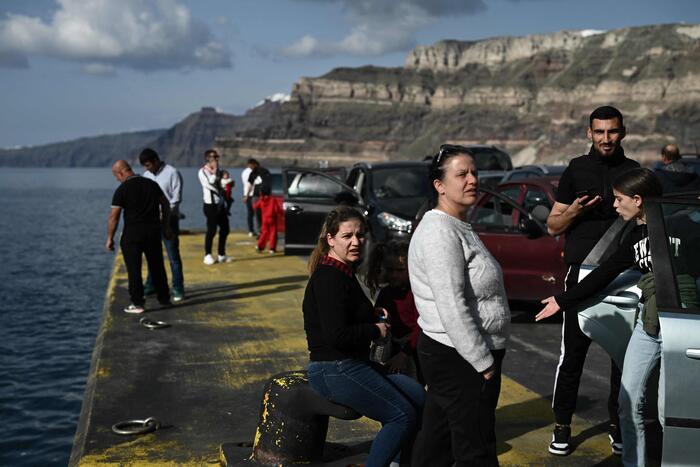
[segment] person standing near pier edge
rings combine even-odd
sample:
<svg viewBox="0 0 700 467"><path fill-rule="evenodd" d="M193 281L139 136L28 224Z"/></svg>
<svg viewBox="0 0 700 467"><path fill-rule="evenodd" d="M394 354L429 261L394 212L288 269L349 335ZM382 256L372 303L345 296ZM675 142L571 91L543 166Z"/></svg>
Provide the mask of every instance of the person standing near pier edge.
<svg viewBox="0 0 700 467"><path fill-rule="evenodd" d="M572 159L560 179L555 203L547 220L548 232L552 235L566 234L564 261L569 266L565 282L565 291L577 284L581 263L617 217L617 213L613 205L615 201L612 185L613 180L623 173L639 167L638 163L625 157L621 143L626 134L622 115L619 110L611 106L604 106L596 109L590 114L587 135L592 144L589 154ZM568 455L571 451L570 441L571 433L570 424L576 405L578 390L586 356L591 340L580 330L576 313L563 313L561 354L556 372L552 406L555 417L555 425L549 450L553 455ZM617 455L622 454L622 440L619 427L618 400L621 372L611 359L610 393L608 400L608 409L610 418L609 435L612 452Z"/></svg>
<svg viewBox="0 0 700 467"><path fill-rule="evenodd" d="M179 249L179 208L182 198L182 179L180 173L172 166L160 160L156 151L150 148L146 148L139 154L139 161L146 170L144 177L154 181L158 184L169 202L170 208L169 226L172 233L171 239L163 235L162 238L169 260L172 276L172 299L174 303L184 300L184 286L183 267ZM154 290L150 271L146 281L145 294L149 294L150 289Z"/></svg>
<svg viewBox="0 0 700 467"><path fill-rule="evenodd" d="M215 149L209 149L203 154L207 163L198 171L198 177L203 189L203 209L207 223L207 230L205 236L205 255L203 261L205 265L212 265L216 263L228 262L232 259L226 255L226 241L230 228L221 186L221 171L219 165L219 155ZM211 255L213 240L218 227L219 232L218 247L218 255L216 259Z"/></svg>
<svg viewBox="0 0 700 467"><path fill-rule="evenodd" d="M114 238L122 211L124 215L124 228L121 236L120 245L128 276L128 287L131 303L124 311L128 313L143 314L145 301L142 274L142 255L145 255L159 302L164 306L170 305L170 297L161 244L161 232L164 231L166 236L170 236L169 220L170 212L169 202L157 183L135 174L129 164L123 160L117 160L112 167L112 173L121 184L114 193L108 223L106 249L114 251Z"/></svg>
<svg viewBox="0 0 700 467"><path fill-rule="evenodd" d="M394 462L409 463L412 444L419 422L425 395L422 385L405 375L391 374L380 364L369 361L370 342L388 334L391 325L378 321L378 314L388 315L385 309L375 309L363 291L355 275L355 267L361 262L365 240L366 220L360 212L350 207L338 207L327 215L316 246L309 259L310 278L305 291L302 308L309 353L308 378L310 386L322 396L336 403L344 405L369 418L381 422L382 427L373 440L365 466L370 467L385 467Z"/></svg>
<svg viewBox="0 0 700 467"><path fill-rule="evenodd" d="M421 329L417 347L419 360L428 389L422 427L417 437L411 465L415 467L497 466L495 415L501 384L501 367L509 334L510 314L500 266L467 222L467 212L477 201L478 177L475 160L466 147L443 144L432 160L429 174L436 208L425 213L410 242L408 257L409 278L419 316L418 323Z"/></svg>

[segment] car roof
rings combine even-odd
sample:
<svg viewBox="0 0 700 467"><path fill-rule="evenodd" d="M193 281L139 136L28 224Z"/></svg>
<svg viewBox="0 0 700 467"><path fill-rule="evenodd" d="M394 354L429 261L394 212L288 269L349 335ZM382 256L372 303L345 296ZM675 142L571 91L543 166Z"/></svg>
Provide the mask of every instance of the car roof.
<svg viewBox="0 0 700 467"><path fill-rule="evenodd" d="M371 163L373 162L359 162L354 164L351 168L360 167L365 167L371 169L397 168L400 167L427 167L430 161L416 161L406 160L404 161L390 161Z"/></svg>
<svg viewBox="0 0 700 467"><path fill-rule="evenodd" d="M531 185L535 185L545 187L558 187L560 175L547 175L535 177L531 177L523 179L511 180L505 181L497 186L517 185L526 184Z"/></svg>

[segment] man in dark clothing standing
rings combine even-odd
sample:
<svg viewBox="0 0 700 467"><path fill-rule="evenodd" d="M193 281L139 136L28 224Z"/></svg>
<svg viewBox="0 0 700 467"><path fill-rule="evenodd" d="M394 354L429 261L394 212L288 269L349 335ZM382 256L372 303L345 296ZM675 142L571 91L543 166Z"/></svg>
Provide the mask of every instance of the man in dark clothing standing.
<svg viewBox="0 0 700 467"><path fill-rule="evenodd" d="M263 190L270 194L271 186L271 174L266 168L262 167L256 159L252 158L248 160L248 165L251 169L248 179L249 193L247 197L254 196L256 202L260 197ZM262 211L258 208L255 213L258 222L258 226L262 226ZM248 198L243 198L247 200Z"/></svg>
<svg viewBox="0 0 700 467"><path fill-rule="evenodd" d="M622 173L640 166L636 161L626 158L621 144L626 132L621 113L613 106L598 107L590 116L587 134L592 143L589 153L571 160L560 180L555 203L547 220L548 230L551 235L566 234L564 261L569 267L564 287L569 288L577 283L581 263L597 242L618 216L613 206L612 182ZM552 405L556 422L549 452L556 455L567 455L571 452L570 439L570 424L576 405L578 390L587 352L591 341L580 329L576 314L563 314L561 355L556 373ZM613 453L621 455L622 443L619 429L618 400L621 372L611 359L611 384L608 406L610 421L609 437Z"/></svg>
<svg viewBox="0 0 700 467"><path fill-rule="evenodd" d="M161 244L161 227L170 238L169 220L170 210L168 201L157 183L135 174L127 162L119 159L112 165L112 173L121 184L114 193L108 223L108 232L105 246L110 252L114 250L114 238L122 211L124 212L124 227L120 241L120 245L128 276L128 287L131 303L124 311L128 313L143 313L145 301L142 274L142 255L145 254L159 303L163 305L170 305L170 297Z"/></svg>
<svg viewBox="0 0 700 467"><path fill-rule="evenodd" d="M656 169L655 173L662 185L664 193L688 191L696 189L700 186L700 179L693 169L682 162L678 146L674 144L668 144L661 149L661 160L662 166Z"/></svg>

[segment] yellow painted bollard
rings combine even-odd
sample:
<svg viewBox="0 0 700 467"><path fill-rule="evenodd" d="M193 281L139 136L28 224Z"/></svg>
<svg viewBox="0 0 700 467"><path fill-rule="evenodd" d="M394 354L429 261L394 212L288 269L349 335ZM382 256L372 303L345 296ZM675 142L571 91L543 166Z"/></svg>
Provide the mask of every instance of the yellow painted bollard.
<svg viewBox="0 0 700 467"><path fill-rule="evenodd" d="M361 415L349 408L330 402L318 394L309 386L306 371L293 371L275 375L266 383L260 407L259 421L254 442L252 460L264 464L279 464L293 462L309 462L322 460L330 415L345 420L358 419Z"/></svg>

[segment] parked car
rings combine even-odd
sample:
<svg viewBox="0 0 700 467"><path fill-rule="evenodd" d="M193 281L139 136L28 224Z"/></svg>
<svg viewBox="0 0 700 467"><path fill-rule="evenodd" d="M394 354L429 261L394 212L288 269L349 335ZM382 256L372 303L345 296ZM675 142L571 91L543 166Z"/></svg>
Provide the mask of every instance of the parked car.
<svg viewBox="0 0 700 467"><path fill-rule="evenodd" d="M535 301L563 291L566 268L563 259L564 238L560 236L552 237L547 234L546 219L554 203L558 177L551 177L530 178L501 184L494 188L480 187L482 194L469 214L469 221L487 248L501 265L503 271L506 294L510 300Z"/></svg>
<svg viewBox="0 0 700 467"><path fill-rule="evenodd" d="M500 182L504 182L514 180L519 180L533 177L550 176L561 176L566 168L566 165L541 165L527 165L516 168L506 173Z"/></svg>
<svg viewBox="0 0 700 467"><path fill-rule="evenodd" d="M329 211L339 204L356 205L365 212L368 220L370 241L384 241L394 238L408 238L414 217L427 198L429 187L427 173L428 166L426 162L358 163L351 168L345 182L320 170L288 168L283 171L286 186L284 207L286 223L285 244L285 254L307 253L315 246L324 218Z"/></svg>
<svg viewBox="0 0 700 467"><path fill-rule="evenodd" d="M662 465L696 466L700 457L700 404L696 397L700 375L700 310L697 306L689 307L680 302L680 293L674 271L675 267L670 249L675 247L668 240L667 231L674 231L673 225L682 222L684 227L681 242L694 247L687 251L692 257L684 259L696 281L696 289L700 294L700 249L695 245L700 245L700 201L697 194L690 196L667 196L663 198L644 200L645 211L656 286L656 298L663 338L662 360L665 373L665 387ZM579 324L583 332L596 342L621 366L632 329L641 291L636 286L639 274L627 271L622 274L602 293L590 300L587 307L578 313ZM581 273L582 277L595 267L608 252L618 247L620 237L624 232L624 223L618 221L598 243L584 263ZM620 235L614 235L614 228L622 231Z"/></svg>

